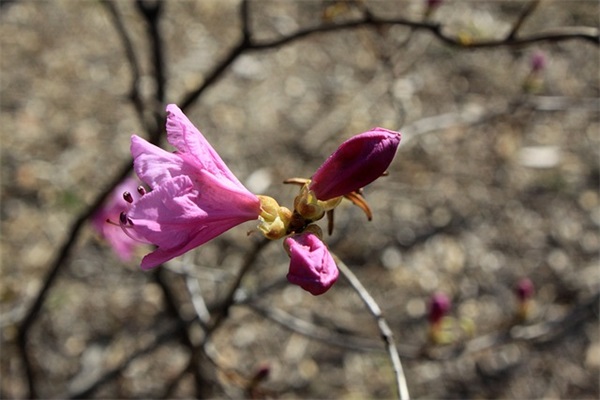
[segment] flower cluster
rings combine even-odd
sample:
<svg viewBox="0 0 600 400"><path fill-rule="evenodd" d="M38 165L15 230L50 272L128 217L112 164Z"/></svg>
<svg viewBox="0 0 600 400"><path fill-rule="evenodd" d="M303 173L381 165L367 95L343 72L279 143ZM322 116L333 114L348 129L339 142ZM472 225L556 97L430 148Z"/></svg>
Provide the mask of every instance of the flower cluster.
<svg viewBox="0 0 600 400"><path fill-rule="evenodd" d="M326 215L331 216L335 207L346 197L359 206L370 216L370 211L360 193L361 188L383 175L394 157L401 138L400 133L377 128L353 137L342 144L325 162L310 179L292 179L287 182L301 184L300 193L295 199L293 210L281 206L272 197L254 194L247 190L233 174L197 128L188 119L176 105L167 105L167 140L177 151L168 152L135 135L130 140L136 175L150 188L137 199L127 198L128 208L119 217L121 227L129 237L156 246L155 250L144 257L141 263L143 269L153 268L203 244L233 227L250 220L259 220L258 230L269 239L284 239L284 246L290 257L288 280L315 295L323 294L334 284L339 273L332 256L323 242L321 230L315 223Z"/></svg>

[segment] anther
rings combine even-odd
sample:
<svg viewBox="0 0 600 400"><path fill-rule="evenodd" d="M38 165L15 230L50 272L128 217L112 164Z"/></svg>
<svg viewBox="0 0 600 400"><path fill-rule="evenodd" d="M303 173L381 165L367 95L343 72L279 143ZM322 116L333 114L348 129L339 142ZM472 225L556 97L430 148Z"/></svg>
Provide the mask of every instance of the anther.
<svg viewBox="0 0 600 400"><path fill-rule="evenodd" d="M128 219L126 214L125 212L121 212L119 218L119 220L122 225L126 225L128 223Z"/></svg>
<svg viewBox="0 0 600 400"><path fill-rule="evenodd" d="M138 186L137 190L140 195L142 196L146 194L146 189L142 186Z"/></svg>
<svg viewBox="0 0 600 400"><path fill-rule="evenodd" d="M130 192L126 191L123 193L123 197L125 201L131 204L134 200L133 197Z"/></svg>

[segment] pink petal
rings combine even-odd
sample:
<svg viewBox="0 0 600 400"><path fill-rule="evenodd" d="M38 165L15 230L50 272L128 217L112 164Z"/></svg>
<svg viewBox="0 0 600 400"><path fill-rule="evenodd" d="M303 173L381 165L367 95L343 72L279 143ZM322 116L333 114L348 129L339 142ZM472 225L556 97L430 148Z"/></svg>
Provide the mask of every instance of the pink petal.
<svg viewBox="0 0 600 400"><path fill-rule="evenodd" d="M133 135L131 138L131 151L134 161L134 168L139 178L151 187L154 188L167 181L188 171L189 167L187 169L183 159L177 155L166 151L152 144L140 137Z"/></svg>
<svg viewBox="0 0 600 400"><path fill-rule="evenodd" d="M188 155L191 162L199 169L204 169L218 176L241 185L238 180L225 164L218 154L201 133L190 121L175 104L169 104L166 109L167 111L167 122L166 126L168 141L172 145L180 152Z"/></svg>
<svg viewBox="0 0 600 400"><path fill-rule="evenodd" d="M381 128L375 128L372 130L355 136L344 142L322 165L313 176L309 187L315 194L318 199L324 201L350 193L363 187L377 179L387 170L393 159L401 139L401 133Z"/></svg>
<svg viewBox="0 0 600 400"><path fill-rule="evenodd" d="M246 196L231 191L215 182L211 185L200 187L196 186L190 177L182 175L167 181L137 201L127 215L132 222L136 233L159 248L144 258L141 266L145 269L154 267L203 244L233 227L249 220L256 219L260 211L258 199L250 193ZM207 174L208 179L214 179Z"/></svg>
<svg viewBox="0 0 600 400"><path fill-rule="evenodd" d="M326 246L317 236L312 233L305 232L301 234L288 237L285 241L290 257L290 267L287 276L288 281L301 287L314 295L319 295L325 293L335 282L339 275L338 269L333 259Z"/></svg>
<svg viewBox="0 0 600 400"><path fill-rule="evenodd" d="M134 200L140 197L137 191L139 185L138 181L132 178L127 178L113 190L105 203L96 212L91 218L92 226L111 246L120 259L124 261L130 261L133 251L140 243L127 236L118 224L120 213L128 211L131 205L124 200L123 193L126 191L130 192Z"/></svg>

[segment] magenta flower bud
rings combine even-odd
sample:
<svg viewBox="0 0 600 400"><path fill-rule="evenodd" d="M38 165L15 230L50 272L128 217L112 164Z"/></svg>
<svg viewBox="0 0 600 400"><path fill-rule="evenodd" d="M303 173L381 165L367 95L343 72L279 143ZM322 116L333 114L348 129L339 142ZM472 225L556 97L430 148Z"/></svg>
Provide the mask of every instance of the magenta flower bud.
<svg viewBox="0 0 600 400"><path fill-rule="evenodd" d="M529 278L523 278L519 280L515 289L515 292L520 301L522 302L526 301L532 297L535 289L533 283Z"/></svg>
<svg viewBox="0 0 600 400"><path fill-rule="evenodd" d="M401 133L381 128L375 128L367 132L354 136L343 143L321 166L313 176L309 187L314 193L318 200L324 201L348 194L362 188L377 179L387 170L393 159L401 139Z"/></svg>
<svg viewBox="0 0 600 400"><path fill-rule="evenodd" d="M532 54L530 62L531 68L533 72L537 72L541 71L545 68L546 64L546 58L545 54L541 51L537 51Z"/></svg>
<svg viewBox="0 0 600 400"><path fill-rule="evenodd" d="M300 234L291 236L285 239L284 245L290 257L290 265L287 278L290 283L295 284L314 295L319 295L325 293L335 282L339 275L338 269L333 259L326 246L314 233L309 232L305 232Z"/></svg>
<svg viewBox="0 0 600 400"><path fill-rule="evenodd" d="M429 303L428 312L428 319L431 324L438 324L442 319L449 311L451 307L451 301L448 296L443 293L439 292L431 296Z"/></svg>
<svg viewBox="0 0 600 400"><path fill-rule="evenodd" d="M428 8L432 8L439 7L443 2L443 0L425 0L426 4L426 5Z"/></svg>

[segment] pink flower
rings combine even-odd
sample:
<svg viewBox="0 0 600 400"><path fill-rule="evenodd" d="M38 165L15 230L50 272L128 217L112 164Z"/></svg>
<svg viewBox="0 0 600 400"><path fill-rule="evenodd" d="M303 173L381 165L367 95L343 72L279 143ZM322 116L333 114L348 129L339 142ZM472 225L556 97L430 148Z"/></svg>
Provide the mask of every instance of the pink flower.
<svg viewBox="0 0 600 400"><path fill-rule="evenodd" d="M258 197L248 191L232 173L204 137L175 104L167 105L167 122L166 126L168 142L178 150L174 153L170 153L135 135L131 137L131 150L134 160L134 168L137 174L152 190L133 204L130 210L122 219L123 229L134 231L137 236L157 246L156 250L144 257L141 264L142 269L152 268L203 244L233 227L250 220L257 219L260 212L260 203Z"/></svg>
<svg viewBox="0 0 600 400"><path fill-rule="evenodd" d="M285 239L284 243L290 257L290 265L287 278L290 283L295 284L314 295L319 295L325 293L335 282L340 274L334 261L325 244L314 234L310 232L305 232L300 234L291 236Z"/></svg>
<svg viewBox="0 0 600 400"><path fill-rule="evenodd" d="M128 192L133 200L138 199L140 196L137 190L139 183L134 178L127 178L113 190L105 203L96 211L91 220L93 226L112 247L121 260L126 261L130 261L134 248L140 245L140 243L127 235L119 226L119 222L121 213L127 212L131 206L124 198L124 193Z"/></svg>
<svg viewBox="0 0 600 400"><path fill-rule="evenodd" d="M354 136L343 143L321 166L313 176L309 187L314 193L318 200L324 201L348 194L362 188L377 179L387 170L393 159L401 139L401 133L381 128L375 128L367 132Z"/></svg>

